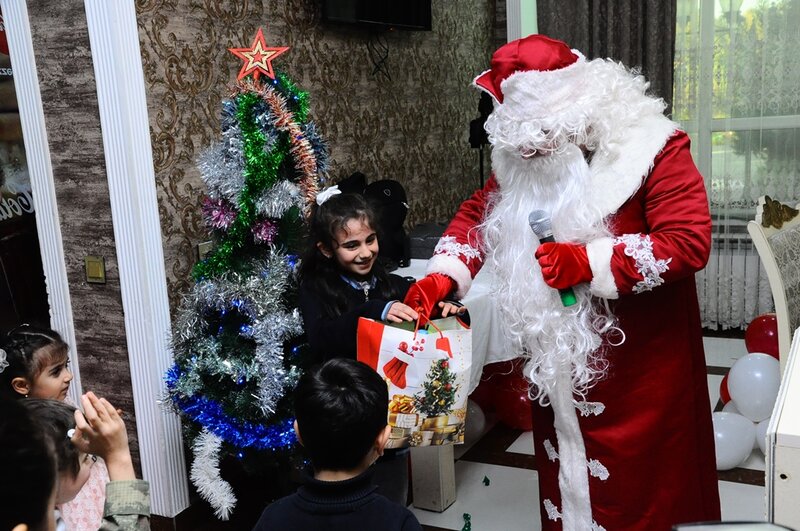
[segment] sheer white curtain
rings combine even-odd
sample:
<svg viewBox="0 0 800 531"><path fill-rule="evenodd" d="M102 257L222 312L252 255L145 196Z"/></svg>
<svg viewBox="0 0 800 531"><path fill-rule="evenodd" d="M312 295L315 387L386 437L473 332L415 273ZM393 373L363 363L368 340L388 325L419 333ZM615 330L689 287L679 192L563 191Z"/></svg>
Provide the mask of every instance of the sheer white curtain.
<svg viewBox="0 0 800 531"><path fill-rule="evenodd" d="M708 267L696 276L704 326L717 329L743 327L756 316L772 310L772 300L768 282L745 228L746 222L754 217L758 197L764 194L785 203L796 204L800 199L800 0L677 0L673 119L681 123L692 139L695 160L706 181L713 221L713 247Z"/></svg>

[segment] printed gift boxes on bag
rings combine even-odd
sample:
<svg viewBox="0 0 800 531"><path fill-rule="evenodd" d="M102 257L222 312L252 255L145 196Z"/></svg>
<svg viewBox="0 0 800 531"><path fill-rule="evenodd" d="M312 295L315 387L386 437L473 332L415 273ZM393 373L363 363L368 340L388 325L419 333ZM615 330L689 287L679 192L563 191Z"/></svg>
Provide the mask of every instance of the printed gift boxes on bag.
<svg viewBox="0 0 800 531"><path fill-rule="evenodd" d="M471 330L455 317L431 320L422 328L419 323L386 323L364 318L359 319L357 339L358 360L370 365L382 376L388 385L390 401L388 411L388 422L391 427L391 435L386 448L456 444L463 444L472 353Z"/></svg>

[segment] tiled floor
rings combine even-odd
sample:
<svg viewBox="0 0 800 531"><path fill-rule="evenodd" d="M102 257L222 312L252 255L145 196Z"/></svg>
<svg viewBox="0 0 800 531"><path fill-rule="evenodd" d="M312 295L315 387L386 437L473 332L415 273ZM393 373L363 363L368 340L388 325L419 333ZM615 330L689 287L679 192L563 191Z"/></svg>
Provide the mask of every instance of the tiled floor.
<svg viewBox="0 0 800 531"><path fill-rule="evenodd" d="M465 522L464 514L470 514L472 530L536 531L541 528L538 510L538 490L531 432L522 432L505 427L488 419L484 434L470 445L456 449L456 478L457 498L453 505L441 513L411 508L428 531L463 529ZM719 473L719 485L722 507L722 519L728 521L764 521L764 457L757 448L747 461L738 468ZM711 410L720 410L719 385L729 367L741 356L746 354L743 339L706 338L705 342ZM485 484L484 478L489 479L489 485Z"/></svg>

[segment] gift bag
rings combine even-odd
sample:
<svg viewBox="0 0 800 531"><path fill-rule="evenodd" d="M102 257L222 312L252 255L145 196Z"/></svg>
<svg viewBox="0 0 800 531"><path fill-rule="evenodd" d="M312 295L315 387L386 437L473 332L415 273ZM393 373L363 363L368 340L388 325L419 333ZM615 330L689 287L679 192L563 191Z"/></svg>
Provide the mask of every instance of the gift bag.
<svg viewBox="0 0 800 531"><path fill-rule="evenodd" d="M363 318L359 319L357 338L358 359L375 369L386 381L389 391L388 422L392 431L386 448L456 444L463 444L472 353L471 331L456 316L419 323L389 323Z"/></svg>

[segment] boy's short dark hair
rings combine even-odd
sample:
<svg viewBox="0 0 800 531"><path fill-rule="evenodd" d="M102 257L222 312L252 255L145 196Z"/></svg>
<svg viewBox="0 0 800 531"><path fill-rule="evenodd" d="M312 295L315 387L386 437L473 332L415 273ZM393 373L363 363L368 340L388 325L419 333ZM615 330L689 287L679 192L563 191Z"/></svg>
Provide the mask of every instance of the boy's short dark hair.
<svg viewBox="0 0 800 531"><path fill-rule="evenodd" d="M380 432L387 425L388 387L381 377L367 365L351 359L335 358L306 372L300 379L295 389L294 398L295 411L302 441L315 469L320 470L352 470L361 463Z"/></svg>
<svg viewBox="0 0 800 531"><path fill-rule="evenodd" d="M35 422L41 429L45 437L53 442L59 474L68 471L72 477L77 477L80 470L80 451L72 444L67 432L75 426L74 412L76 408L61 401L52 399L38 399L30 398L21 401L23 405L30 413Z"/></svg>

